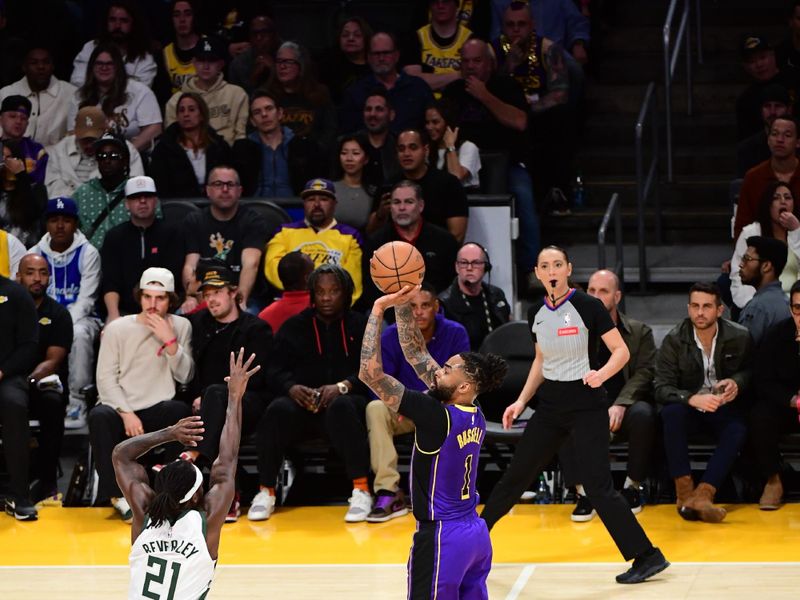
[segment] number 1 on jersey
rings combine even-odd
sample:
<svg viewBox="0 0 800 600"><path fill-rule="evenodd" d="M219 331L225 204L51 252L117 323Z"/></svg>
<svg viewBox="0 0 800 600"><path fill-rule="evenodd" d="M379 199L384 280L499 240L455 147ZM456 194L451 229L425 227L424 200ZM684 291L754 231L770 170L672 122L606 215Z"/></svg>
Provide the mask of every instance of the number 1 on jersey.
<svg viewBox="0 0 800 600"><path fill-rule="evenodd" d="M464 485L461 492L461 499L466 500L470 498L470 490L471 474L473 458L473 454L468 454L465 459L465 466Z"/></svg>

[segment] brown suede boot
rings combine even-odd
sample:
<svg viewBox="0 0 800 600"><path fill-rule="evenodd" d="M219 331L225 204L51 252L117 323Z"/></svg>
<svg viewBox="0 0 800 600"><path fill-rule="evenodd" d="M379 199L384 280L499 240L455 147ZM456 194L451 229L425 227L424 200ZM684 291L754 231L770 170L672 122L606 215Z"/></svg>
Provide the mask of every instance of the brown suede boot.
<svg viewBox="0 0 800 600"><path fill-rule="evenodd" d="M677 499L677 510L682 517L687 520L698 520L699 518L696 511L685 508L685 504L694 492L694 483L691 475L685 475L674 479Z"/></svg>
<svg viewBox="0 0 800 600"><path fill-rule="evenodd" d="M727 513L725 509L713 505L713 500L716 492L716 488L706 483L700 483L693 494L685 503L686 508L696 511L702 521L710 523L719 523L724 519Z"/></svg>
<svg viewBox="0 0 800 600"><path fill-rule="evenodd" d="M759 501L759 509L767 511L775 510L779 509L782 503L783 493L783 487L779 474L775 474L769 478L765 486L761 497Z"/></svg>

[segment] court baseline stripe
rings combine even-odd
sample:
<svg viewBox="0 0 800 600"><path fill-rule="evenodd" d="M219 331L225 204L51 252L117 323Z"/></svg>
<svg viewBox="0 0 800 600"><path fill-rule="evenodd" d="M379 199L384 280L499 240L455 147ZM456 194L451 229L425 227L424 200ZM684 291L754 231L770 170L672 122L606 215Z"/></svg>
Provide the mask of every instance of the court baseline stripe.
<svg viewBox="0 0 800 600"><path fill-rule="evenodd" d="M536 568L536 565L529 565L524 567L505 599L506 600L516 600L520 594L525 588L528 581Z"/></svg>
<svg viewBox="0 0 800 600"><path fill-rule="evenodd" d="M310 563L304 564L290 563L288 564L218 564L216 569L277 569L322 568L326 569L341 568L388 568L407 567L406 563L381 563L377 564L357 563L338 563L324 564ZM493 567L520 567L531 568L530 576L534 569L545 569L549 567L601 567L620 566L626 563L621 562L559 562L537 563L494 563ZM800 562L784 561L763 562L721 561L714 562L671 562L675 566L789 566L800 567ZM83 565L65 564L63 565L0 565L0 571L6 570L63 569L115 569L128 568L128 565Z"/></svg>

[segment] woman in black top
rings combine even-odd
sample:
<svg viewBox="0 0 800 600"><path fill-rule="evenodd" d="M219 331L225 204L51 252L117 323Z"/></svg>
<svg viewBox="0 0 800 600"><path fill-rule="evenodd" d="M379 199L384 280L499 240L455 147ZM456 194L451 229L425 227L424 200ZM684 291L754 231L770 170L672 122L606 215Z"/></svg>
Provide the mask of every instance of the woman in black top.
<svg viewBox="0 0 800 600"><path fill-rule="evenodd" d="M537 394L537 408L527 426L508 469L489 497L482 515L490 529L514 504L522 493L549 462L568 438L574 438L584 487L593 505L626 560L635 559L632 568L616 578L618 583L639 583L670 566L661 552L653 546L631 512L627 503L613 486L608 458L608 418L606 394L601 384L620 370L629 359L629 351L602 303L581 291L568 287L572 267L564 250L550 245L539 253L535 270L536 276L544 285L547 296L530 308L528 318L536 353L527 381L517 400L507 408L503 416L503 426L508 429L534 395ZM598 335L612 353L607 363L597 369L594 352Z"/></svg>

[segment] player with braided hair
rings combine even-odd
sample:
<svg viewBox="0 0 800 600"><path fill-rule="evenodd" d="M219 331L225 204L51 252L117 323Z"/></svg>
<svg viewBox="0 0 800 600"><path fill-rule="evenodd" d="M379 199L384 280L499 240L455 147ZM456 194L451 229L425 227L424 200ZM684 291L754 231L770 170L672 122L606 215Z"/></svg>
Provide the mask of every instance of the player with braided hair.
<svg viewBox="0 0 800 600"><path fill-rule="evenodd" d="M240 441L242 412L241 401L250 378L261 366L250 367L256 354L243 361L244 348L235 356L231 352L226 421L221 434L218 455L211 468L208 493L203 494L203 474L192 462L176 461L161 469L156 478L154 491L149 485L147 473L137 459L153 448L169 442L178 442L185 446L195 446L202 440L203 424L199 416L190 416L160 431L135 436L115 446L112 456L117 481L133 512L131 535L132 545L130 554L131 576L128 598L203 598L210 587L217 558L221 530L234 495L234 481Z"/></svg>
<svg viewBox="0 0 800 600"><path fill-rule="evenodd" d="M413 513L418 522L408 563L408 597L416 599L440 597L488 599L486 580L491 567L492 549L486 524L476 513L478 498L475 485L480 451L486 428L484 416L475 401L478 394L495 388L501 383L507 371L507 363L498 356L467 352L454 355L440 367L429 353L422 334L413 317L409 302L420 287L405 286L400 292L383 296L375 301L363 338L359 376L390 409L414 421L417 427L411 465L411 492ZM427 394L408 389L383 371L380 343L380 328L385 309L395 306L399 341L406 359L429 388Z"/></svg>

